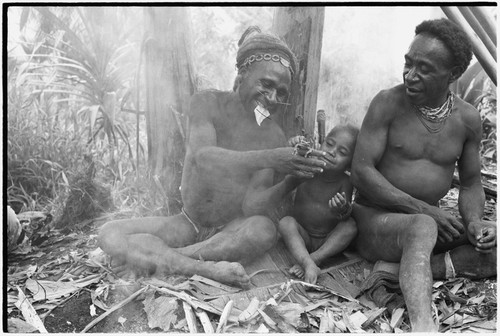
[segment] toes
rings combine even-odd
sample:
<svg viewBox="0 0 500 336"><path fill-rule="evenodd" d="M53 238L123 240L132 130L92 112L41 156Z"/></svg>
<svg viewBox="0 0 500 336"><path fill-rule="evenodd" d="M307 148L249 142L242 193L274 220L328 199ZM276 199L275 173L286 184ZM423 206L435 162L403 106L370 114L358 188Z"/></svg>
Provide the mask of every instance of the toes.
<svg viewBox="0 0 500 336"><path fill-rule="evenodd" d="M289 273L292 275L297 276L295 277L302 278L304 275L304 270L299 265L295 265L289 269Z"/></svg>

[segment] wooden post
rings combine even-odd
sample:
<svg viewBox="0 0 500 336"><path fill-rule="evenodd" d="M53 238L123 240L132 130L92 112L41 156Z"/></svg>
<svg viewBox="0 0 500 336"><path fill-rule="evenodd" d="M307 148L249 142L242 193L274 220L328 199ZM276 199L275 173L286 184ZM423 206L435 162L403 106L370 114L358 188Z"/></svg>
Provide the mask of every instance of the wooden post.
<svg viewBox="0 0 500 336"><path fill-rule="evenodd" d="M289 103L279 121L287 138L296 135L304 135L312 138L314 134L319 76L322 42L324 19L324 7L279 7L275 12L272 31L285 41L295 54L298 60L298 72L292 85Z"/></svg>
<svg viewBox="0 0 500 336"><path fill-rule="evenodd" d="M497 39L496 28L496 24L492 16L489 12L486 11L485 7L481 7L471 6L469 8L477 19L478 20L480 21L483 27L492 41L496 44Z"/></svg>
<svg viewBox="0 0 500 336"><path fill-rule="evenodd" d="M178 208L180 197L179 188L185 151L182 135L182 125L179 118L187 109L190 97L194 92L194 87L189 14L187 7L145 7L145 21L147 25L147 34L145 43L146 105L146 114L148 145L148 161L150 170L155 180L160 182L160 194L167 197L165 201L168 214L180 209L172 209L173 205Z"/></svg>
<svg viewBox="0 0 500 336"><path fill-rule="evenodd" d="M490 53L496 62L497 59L496 52L496 41L492 41L483 26L474 15L469 7L462 6L457 7L464 17L469 24Z"/></svg>
<svg viewBox="0 0 500 336"><path fill-rule="evenodd" d="M477 36L474 31L467 22L457 7L451 6L441 6L441 8L446 15L450 20L454 22L462 28L471 40L473 51L479 62L483 68L495 85L497 84L496 63L493 57L488 51L487 49Z"/></svg>

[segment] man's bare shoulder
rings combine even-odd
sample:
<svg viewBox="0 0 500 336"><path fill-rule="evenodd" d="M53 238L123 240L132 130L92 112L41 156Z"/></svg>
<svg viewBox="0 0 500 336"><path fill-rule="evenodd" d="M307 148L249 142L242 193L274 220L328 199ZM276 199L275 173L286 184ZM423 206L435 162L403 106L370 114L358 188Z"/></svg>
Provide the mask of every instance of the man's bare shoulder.
<svg viewBox="0 0 500 336"><path fill-rule="evenodd" d="M402 84L386 89L382 90L375 96L373 100L377 103L387 105L387 107L394 106L398 106L404 103L405 91L404 85Z"/></svg>
<svg viewBox="0 0 500 336"><path fill-rule="evenodd" d="M455 105L453 113L457 113L461 122L466 129L471 133L467 133L476 138L481 136L482 128L481 123L481 119L479 111L473 106L459 97L455 97Z"/></svg>
<svg viewBox="0 0 500 336"><path fill-rule="evenodd" d="M474 106L457 96L455 96L455 103L456 111L464 118L468 121L471 122L476 122L480 121L480 114L479 112Z"/></svg>
<svg viewBox="0 0 500 336"><path fill-rule="evenodd" d="M372 99L368 112L372 118L376 118L380 121L385 120L387 121L395 117L404 107L406 103L405 98L405 90L402 84L388 89L382 90Z"/></svg>
<svg viewBox="0 0 500 336"><path fill-rule="evenodd" d="M228 91L224 91L213 89L205 90L196 93L191 97L190 106L188 114L191 116L204 112L206 113L209 112L214 113L221 110L221 107L225 106L230 101L234 99L232 92Z"/></svg>

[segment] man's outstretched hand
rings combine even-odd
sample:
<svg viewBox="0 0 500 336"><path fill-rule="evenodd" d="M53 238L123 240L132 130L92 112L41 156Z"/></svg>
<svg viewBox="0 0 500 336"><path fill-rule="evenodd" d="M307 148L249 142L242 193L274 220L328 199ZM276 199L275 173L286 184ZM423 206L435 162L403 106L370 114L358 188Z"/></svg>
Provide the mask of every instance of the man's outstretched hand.
<svg viewBox="0 0 500 336"><path fill-rule="evenodd" d="M311 178L315 175L323 172L323 168L325 167L326 163L319 158L325 157L326 153L322 151L309 148L307 157L301 156L302 153L296 151L295 147L275 148L273 153L274 158L277 162L274 169L280 173L293 175L300 178Z"/></svg>

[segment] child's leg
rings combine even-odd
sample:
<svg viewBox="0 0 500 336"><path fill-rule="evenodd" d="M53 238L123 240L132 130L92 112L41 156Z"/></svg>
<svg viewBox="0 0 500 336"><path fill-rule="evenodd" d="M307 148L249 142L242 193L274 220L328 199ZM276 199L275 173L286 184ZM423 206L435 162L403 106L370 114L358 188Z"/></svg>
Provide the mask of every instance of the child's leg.
<svg viewBox="0 0 500 336"><path fill-rule="evenodd" d="M310 243L310 238L308 234L293 217L287 216L280 220L278 227L278 229L284 240L286 247L298 263L298 265L294 265L290 270L290 273L299 277L304 277L305 282L315 283L320 272L320 270L311 258L307 249L306 244Z"/></svg>
<svg viewBox="0 0 500 336"><path fill-rule="evenodd" d="M346 220L338 223L336 227L330 232L327 238L323 244L315 251L310 255L311 259L319 266L324 260L341 252L344 251L355 237L357 233L357 228L354 219L351 217Z"/></svg>

